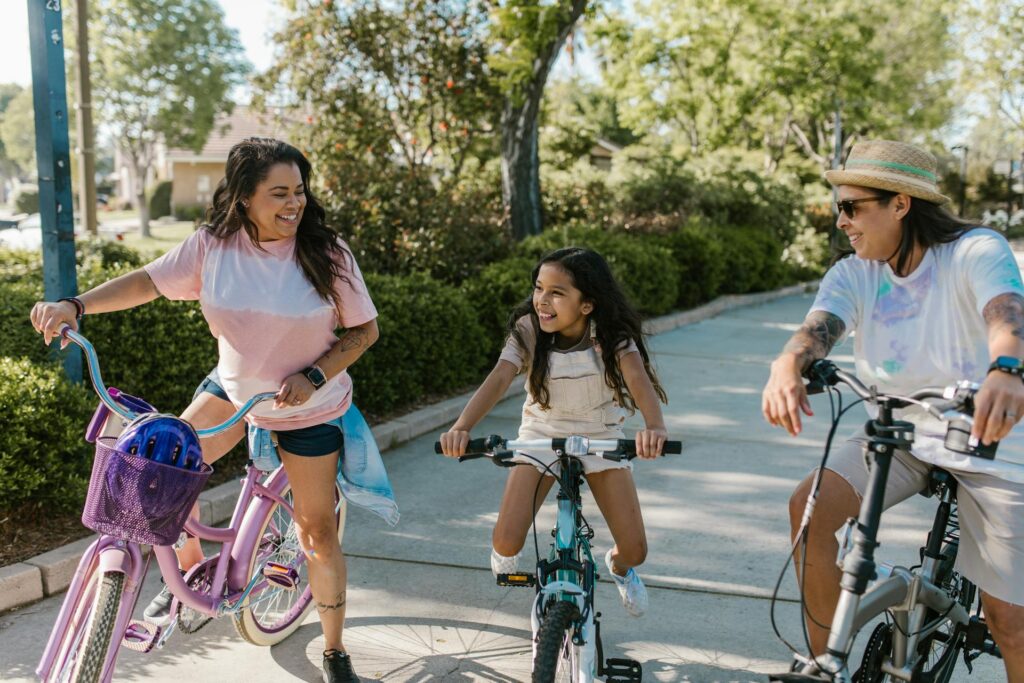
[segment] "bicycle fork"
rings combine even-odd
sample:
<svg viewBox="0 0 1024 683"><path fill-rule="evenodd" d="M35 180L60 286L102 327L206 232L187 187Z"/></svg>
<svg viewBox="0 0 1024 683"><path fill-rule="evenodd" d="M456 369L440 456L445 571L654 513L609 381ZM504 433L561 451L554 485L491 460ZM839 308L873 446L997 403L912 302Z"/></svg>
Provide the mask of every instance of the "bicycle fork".
<svg viewBox="0 0 1024 683"><path fill-rule="evenodd" d="M56 622L51 632L36 672L42 680L48 681L62 672L53 670L59 656L66 655L66 648L72 646L66 642L74 637L77 631L87 629L88 623L71 623L85 606L80 602L91 597L87 593L92 577L114 572L125 574L125 581L112 637L103 667L101 681L111 681L117 655L137 601L141 584L149 559L143 557L139 545L109 536L103 535L88 547L79 563L66 595Z"/></svg>

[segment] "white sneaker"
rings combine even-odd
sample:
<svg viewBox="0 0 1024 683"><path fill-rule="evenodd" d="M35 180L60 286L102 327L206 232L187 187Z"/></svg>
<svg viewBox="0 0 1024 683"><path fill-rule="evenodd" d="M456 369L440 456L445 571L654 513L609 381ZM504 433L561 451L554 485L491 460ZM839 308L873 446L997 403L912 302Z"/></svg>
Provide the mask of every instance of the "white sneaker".
<svg viewBox="0 0 1024 683"><path fill-rule="evenodd" d="M609 572L617 587L625 610L630 616L639 617L646 612L648 605L648 594L645 586L635 570L631 567L624 577L616 574L612 568L612 552L610 548L605 557L605 562Z"/></svg>
<svg viewBox="0 0 1024 683"><path fill-rule="evenodd" d="M499 574L507 574L514 573L518 570L518 566L521 552L511 557L506 557L499 554L492 548L490 559L490 563L493 575L497 578Z"/></svg>

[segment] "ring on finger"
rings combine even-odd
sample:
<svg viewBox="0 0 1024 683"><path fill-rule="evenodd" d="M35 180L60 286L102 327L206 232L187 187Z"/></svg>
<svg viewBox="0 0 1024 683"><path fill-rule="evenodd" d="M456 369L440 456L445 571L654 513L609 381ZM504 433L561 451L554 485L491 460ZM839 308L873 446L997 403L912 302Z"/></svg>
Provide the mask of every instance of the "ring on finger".
<svg viewBox="0 0 1024 683"><path fill-rule="evenodd" d="M1005 411L1004 414L1004 418L1007 419L1016 419L1018 414L1012 411Z"/></svg>

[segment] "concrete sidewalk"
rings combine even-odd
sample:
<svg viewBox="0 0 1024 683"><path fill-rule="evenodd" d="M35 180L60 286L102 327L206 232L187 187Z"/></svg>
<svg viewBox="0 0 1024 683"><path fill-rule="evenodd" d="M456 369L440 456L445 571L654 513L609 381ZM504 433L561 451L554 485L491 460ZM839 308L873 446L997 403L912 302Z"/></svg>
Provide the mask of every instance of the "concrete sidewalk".
<svg viewBox="0 0 1024 683"><path fill-rule="evenodd" d="M659 373L671 400L665 414L672 437L684 440L684 455L636 464L635 473L646 520L650 554L642 572L651 592L651 611L640 620L625 617L612 586L602 581L597 595L607 656L630 656L643 662L646 681L754 681L788 666L788 650L772 635L768 600L788 549L787 500L794 486L818 461L827 426L828 400L815 397L816 416L798 439L767 427L760 415L760 394L770 360L800 322L810 303L810 295L795 295L764 305L728 311L718 317L661 334L651 340ZM394 530L360 509L350 511L344 543L350 562L349 606L345 642L364 681L521 681L530 679L529 591L495 588L488 567L490 535L506 474L482 460L461 464L433 455L433 432L390 450L385 458L404 518ZM212 624L192 637L176 634L165 649L145 656L125 650L119 660L118 679L156 681L201 680L247 681L318 680L322 641L315 613L293 637L272 649L258 649L240 641L226 619ZM0 617L0 679L29 680L62 597L55 596ZM911 564L930 522L930 502L918 496L885 516L880 559ZM521 399L512 398L499 405L476 432L512 435L517 428ZM785 581L777 618L787 638L800 643L793 580ZM590 497L584 504L596 531L595 550L602 556L611 539ZM978 659L971 682L1004 681L1000 662ZM545 549L553 513L549 504L538 517L539 543ZM852 414L841 432L852 431L865 417ZM157 577L151 571L143 595L158 591ZM849 363L850 347L842 347L832 357ZM955 680L965 680L966 670L960 664Z"/></svg>

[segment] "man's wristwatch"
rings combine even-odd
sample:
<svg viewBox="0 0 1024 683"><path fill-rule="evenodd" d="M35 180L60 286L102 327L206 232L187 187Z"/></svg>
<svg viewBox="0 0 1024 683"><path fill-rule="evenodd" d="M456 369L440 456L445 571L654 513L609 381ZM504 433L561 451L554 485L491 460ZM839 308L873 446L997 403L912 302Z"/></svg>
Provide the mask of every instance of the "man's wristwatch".
<svg viewBox="0 0 1024 683"><path fill-rule="evenodd" d="M327 377L321 368L317 364L309 367L304 368L301 372L310 382L314 387L314 389L318 389L325 385L327 381Z"/></svg>
<svg viewBox="0 0 1024 683"><path fill-rule="evenodd" d="M1024 359L1008 356L999 356L990 364L988 372L998 371L1024 378Z"/></svg>

